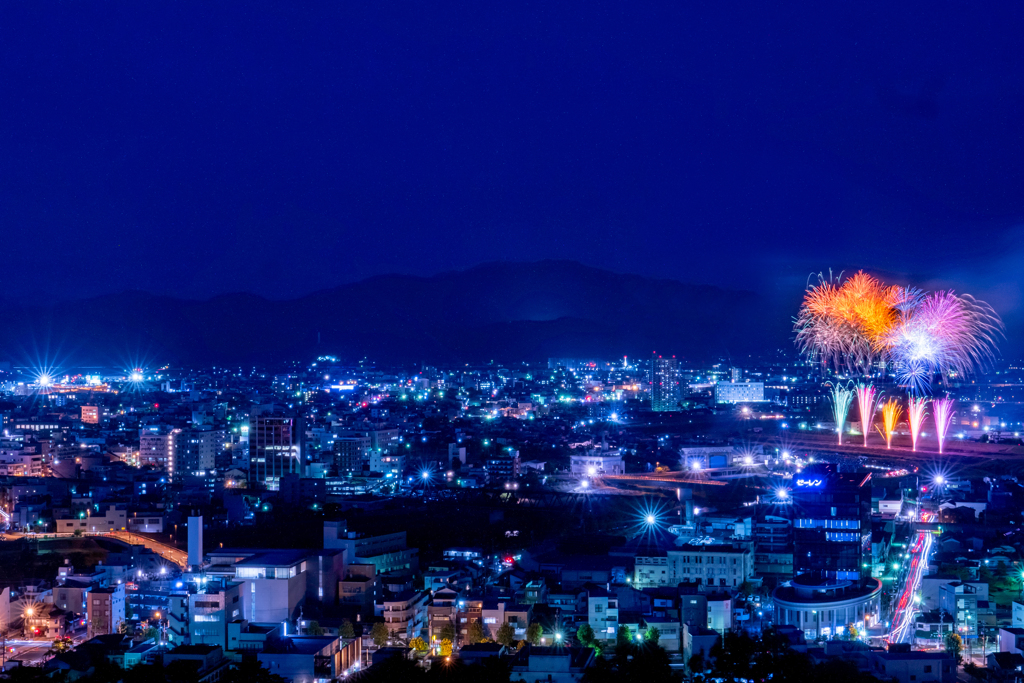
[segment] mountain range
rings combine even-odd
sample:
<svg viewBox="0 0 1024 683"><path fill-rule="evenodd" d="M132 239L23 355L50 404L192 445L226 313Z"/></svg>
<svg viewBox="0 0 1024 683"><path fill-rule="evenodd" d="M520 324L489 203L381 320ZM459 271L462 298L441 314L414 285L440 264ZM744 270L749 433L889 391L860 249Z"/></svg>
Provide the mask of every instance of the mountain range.
<svg viewBox="0 0 1024 683"><path fill-rule="evenodd" d="M597 357L639 356L657 353L698 359L758 353L789 345L790 319L785 311L776 312L756 293L611 272L568 261L501 262L425 277L382 275L289 300L273 300L246 293L220 295L206 300L190 300L131 291L42 307L3 306L2 315L7 324L0 332L0 344L17 363L57 354L61 364L109 364L142 358L151 363L195 365L272 364L330 354L349 362L363 358L390 363L436 363L539 360L554 356Z"/></svg>

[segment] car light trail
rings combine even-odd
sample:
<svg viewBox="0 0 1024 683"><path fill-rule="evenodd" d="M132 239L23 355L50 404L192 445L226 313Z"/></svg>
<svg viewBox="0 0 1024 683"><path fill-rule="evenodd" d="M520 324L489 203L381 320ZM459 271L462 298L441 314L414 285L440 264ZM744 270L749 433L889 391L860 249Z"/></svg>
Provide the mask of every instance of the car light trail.
<svg viewBox="0 0 1024 683"><path fill-rule="evenodd" d="M903 587L899 594L896 604L892 611L891 630L887 638L888 642L893 643L909 642L912 631L915 611L914 606L914 597L920 587L923 576L927 568L932 540L932 536L930 532L923 531L918 533L913 545L910 550L912 556L907 571Z"/></svg>

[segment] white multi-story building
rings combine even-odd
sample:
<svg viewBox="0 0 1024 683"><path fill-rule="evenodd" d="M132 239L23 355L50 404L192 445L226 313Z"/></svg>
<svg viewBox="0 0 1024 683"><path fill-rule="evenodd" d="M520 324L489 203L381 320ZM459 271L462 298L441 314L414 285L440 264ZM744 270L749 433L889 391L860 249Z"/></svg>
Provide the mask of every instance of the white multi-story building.
<svg viewBox="0 0 1024 683"><path fill-rule="evenodd" d="M85 511L75 518L55 520L57 533L74 533L78 531L85 533L103 533L126 530L127 522L127 512L123 509L118 509L115 505L111 505L101 514L91 514Z"/></svg>
<svg viewBox="0 0 1024 683"><path fill-rule="evenodd" d="M420 637L424 634L427 623L428 608L430 595L428 591L418 591L409 590L383 598L382 612L386 626L391 634L407 642L413 638Z"/></svg>
<svg viewBox="0 0 1024 683"><path fill-rule="evenodd" d="M599 448L589 449L586 453L570 455L571 473L576 476L589 477L620 474L624 474L624 460L620 450L603 445Z"/></svg>
<svg viewBox="0 0 1024 683"><path fill-rule="evenodd" d="M715 399L716 403L738 403L761 402L765 401L763 382L717 382L715 385Z"/></svg>
<svg viewBox="0 0 1024 683"><path fill-rule="evenodd" d="M688 545L673 549L656 551L646 555L638 555L635 560L634 585L638 588L661 586L675 586L682 582L696 583L702 590L715 590L721 588L735 588L754 577L754 557L752 544L746 543L728 544Z"/></svg>

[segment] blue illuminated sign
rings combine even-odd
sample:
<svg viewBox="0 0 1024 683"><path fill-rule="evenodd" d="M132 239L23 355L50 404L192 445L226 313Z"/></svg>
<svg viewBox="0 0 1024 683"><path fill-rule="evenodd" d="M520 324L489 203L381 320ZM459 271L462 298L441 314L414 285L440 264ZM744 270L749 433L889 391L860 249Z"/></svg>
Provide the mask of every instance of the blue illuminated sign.
<svg viewBox="0 0 1024 683"><path fill-rule="evenodd" d="M823 485L824 481L823 479L796 479L796 487L819 487Z"/></svg>

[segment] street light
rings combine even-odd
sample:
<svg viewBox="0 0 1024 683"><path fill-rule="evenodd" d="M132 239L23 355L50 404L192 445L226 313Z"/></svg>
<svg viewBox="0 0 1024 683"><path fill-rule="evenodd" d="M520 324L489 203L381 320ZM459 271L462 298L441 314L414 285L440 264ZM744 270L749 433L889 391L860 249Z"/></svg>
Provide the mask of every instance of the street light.
<svg viewBox="0 0 1024 683"><path fill-rule="evenodd" d="M646 518L646 522L648 525L652 525L656 523L656 519L654 515L653 514L649 514Z"/></svg>

